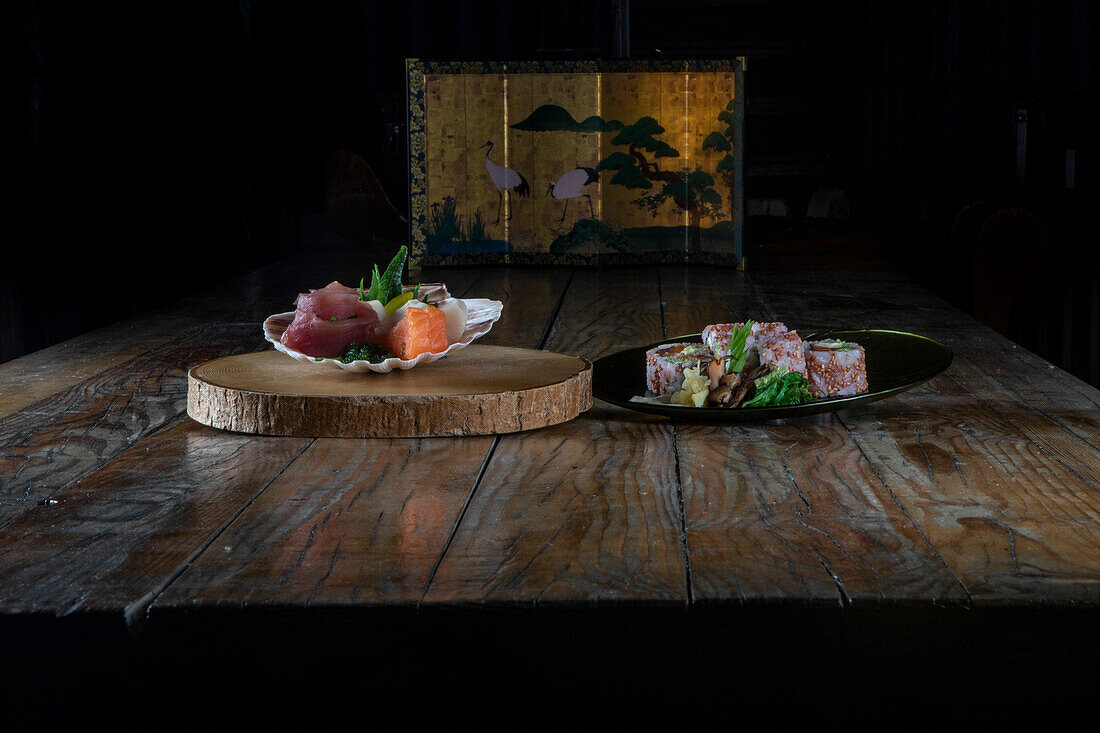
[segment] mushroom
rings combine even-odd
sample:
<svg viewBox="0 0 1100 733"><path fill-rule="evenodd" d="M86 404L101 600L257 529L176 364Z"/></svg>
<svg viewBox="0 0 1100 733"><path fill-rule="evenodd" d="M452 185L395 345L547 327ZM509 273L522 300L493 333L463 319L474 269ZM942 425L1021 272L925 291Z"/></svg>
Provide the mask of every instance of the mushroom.
<svg viewBox="0 0 1100 733"><path fill-rule="evenodd" d="M737 373L724 374L719 377L715 386L713 370L711 370L712 384L712 388L707 397L707 404L711 406L720 406L727 405L741 380L741 375ZM712 360L711 365L715 364Z"/></svg>
<svg viewBox="0 0 1100 733"><path fill-rule="evenodd" d="M762 376L768 371L767 365L759 365L751 370L746 369L739 376L739 382L733 390L728 403L729 407L738 407L746 397L751 389L756 379Z"/></svg>
<svg viewBox="0 0 1100 733"><path fill-rule="evenodd" d="M721 406L727 403L732 393L732 388L725 384L721 384L717 387L709 392L706 402L707 406Z"/></svg>
<svg viewBox="0 0 1100 733"><path fill-rule="evenodd" d="M721 359L714 358L709 361L708 368L708 375L710 382L710 390L713 391L719 387L720 380L725 376L725 362Z"/></svg>

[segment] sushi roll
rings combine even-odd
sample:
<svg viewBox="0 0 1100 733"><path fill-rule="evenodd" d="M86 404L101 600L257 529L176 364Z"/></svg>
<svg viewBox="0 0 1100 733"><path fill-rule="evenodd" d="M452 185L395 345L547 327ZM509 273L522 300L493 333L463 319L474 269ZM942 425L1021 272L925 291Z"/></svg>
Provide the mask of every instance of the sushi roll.
<svg viewBox="0 0 1100 733"><path fill-rule="evenodd" d="M704 345L712 354L719 355L725 355L728 350L730 340L734 332L744 324L732 323L708 324L703 330L701 335Z"/></svg>
<svg viewBox="0 0 1100 733"><path fill-rule="evenodd" d="M722 323L709 325L704 328L701 335L704 345L712 354L719 356L726 355L728 351L730 341L733 333L743 327L744 323ZM765 323L755 322L752 327L751 334L746 340L746 349L753 350L759 340L775 336L787 332L787 327L781 322L769 322Z"/></svg>
<svg viewBox="0 0 1100 733"><path fill-rule="evenodd" d="M692 367L701 367L705 369L712 357L711 353L700 343L675 343L661 345L648 350L646 354L646 377L648 390L656 395L672 394L681 389L684 378L684 369Z"/></svg>
<svg viewBox="0 0 1100 733"><path fill-rule="evenodd" d="M807 375L807 368L803 342L797 332L785 330L765 337L757 338L757 351L759 355L760 364L773 370L781 367L791 372L797 372L805 376Z"/></svg>
<svg viewBox="0 0 1100 733"><path fill-rule="evenodd" d="M857 343L834 340L806 342L803 347L810 391L817 398L853 395L868 391L864 348Z"/></svg>

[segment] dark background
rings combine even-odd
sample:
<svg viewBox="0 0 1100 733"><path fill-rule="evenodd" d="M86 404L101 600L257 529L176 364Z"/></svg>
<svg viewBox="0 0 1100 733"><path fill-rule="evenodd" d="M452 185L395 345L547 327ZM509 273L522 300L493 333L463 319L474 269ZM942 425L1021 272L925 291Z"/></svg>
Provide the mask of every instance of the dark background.
<svg viewBox="0 0 1100 733"><path fill-rule="evenodd" d="M1034 241L1000 259L1027 282L1014 307L1009 336L1096 384L1096 239L1091 222L1096 206L1096 120L1097 7L1083 0L931 1L914 2L751 0L510 3L501 0L383 3L325 0L296 7L242 0L237 3L154 4L124 9L40 2L21 4L11 28L25 31L23 119L26 142L17 148L15 214L0 272L0 362L186 295L291 253L334 245L363 246L365 271L408 233L400 218L407 210L404 91L406 58L500 60L579 58L746 58L746 199L784 201L788 215L750 217L745 227L748 251L823 246L847 236L881 252L964 310L974 313L973 256L983 221L999 208L1025 208L1041 220L1049 254L1032 259ZM807 219L808 198L820 188L842 189L851 209L846 219ZM1017 111L1028 114L1027 177L1017 177ZM1075 152L1074 178L1067 182L1067 149ZM344 187L334 184L339 163Z"/></svg>

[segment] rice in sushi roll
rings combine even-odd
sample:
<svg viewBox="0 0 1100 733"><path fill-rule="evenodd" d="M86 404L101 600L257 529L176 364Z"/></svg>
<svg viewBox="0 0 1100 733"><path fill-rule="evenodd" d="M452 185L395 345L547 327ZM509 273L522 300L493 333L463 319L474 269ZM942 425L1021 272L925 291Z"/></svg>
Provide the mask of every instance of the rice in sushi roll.
<svg viewBox="0 0 1100 733"><path fill-rule="evenodd" d="M824 340L804 343L804 352L810 391L817 398L844 396L858 394L868 391L864 348L857 343L834 340Z"/></svg>
<svg viewBox="0 0 1100 733"><path fill-rule="evenodd" d="M785 330L777 333L763 334L758 337L756 347L759 357L760 363L772 369L784 368L790 372L797 372L807 377L807 367L802 340L796 331Z"/></svg>
<svg viewBox="0 0 1100 733"><path fill-rule="evenodd" d="M648 350L646 354L646 377L648 390L656 395L673 394L680 390L684 379L684 369L694 367L700 367L705 370L712 357L711 353L700 343L675 343L661 345Z"/></svg>

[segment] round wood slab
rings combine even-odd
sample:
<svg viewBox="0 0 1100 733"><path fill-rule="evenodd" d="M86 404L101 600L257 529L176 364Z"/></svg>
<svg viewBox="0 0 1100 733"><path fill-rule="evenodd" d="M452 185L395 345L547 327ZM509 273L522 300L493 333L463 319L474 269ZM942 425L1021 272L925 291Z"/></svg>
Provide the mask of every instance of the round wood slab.
<svg viewBox="0 0 1100 733"><path fill-rule="evenodd" d="M312 437L410 437L483 435L529 430L568 421L592 406L591 363L578 357L537 350L474 344L428 365L386 374L354 373L302 363L274 350L218 358L189 369L187 414L200 423L222 429L255 434Z"/></svg>

